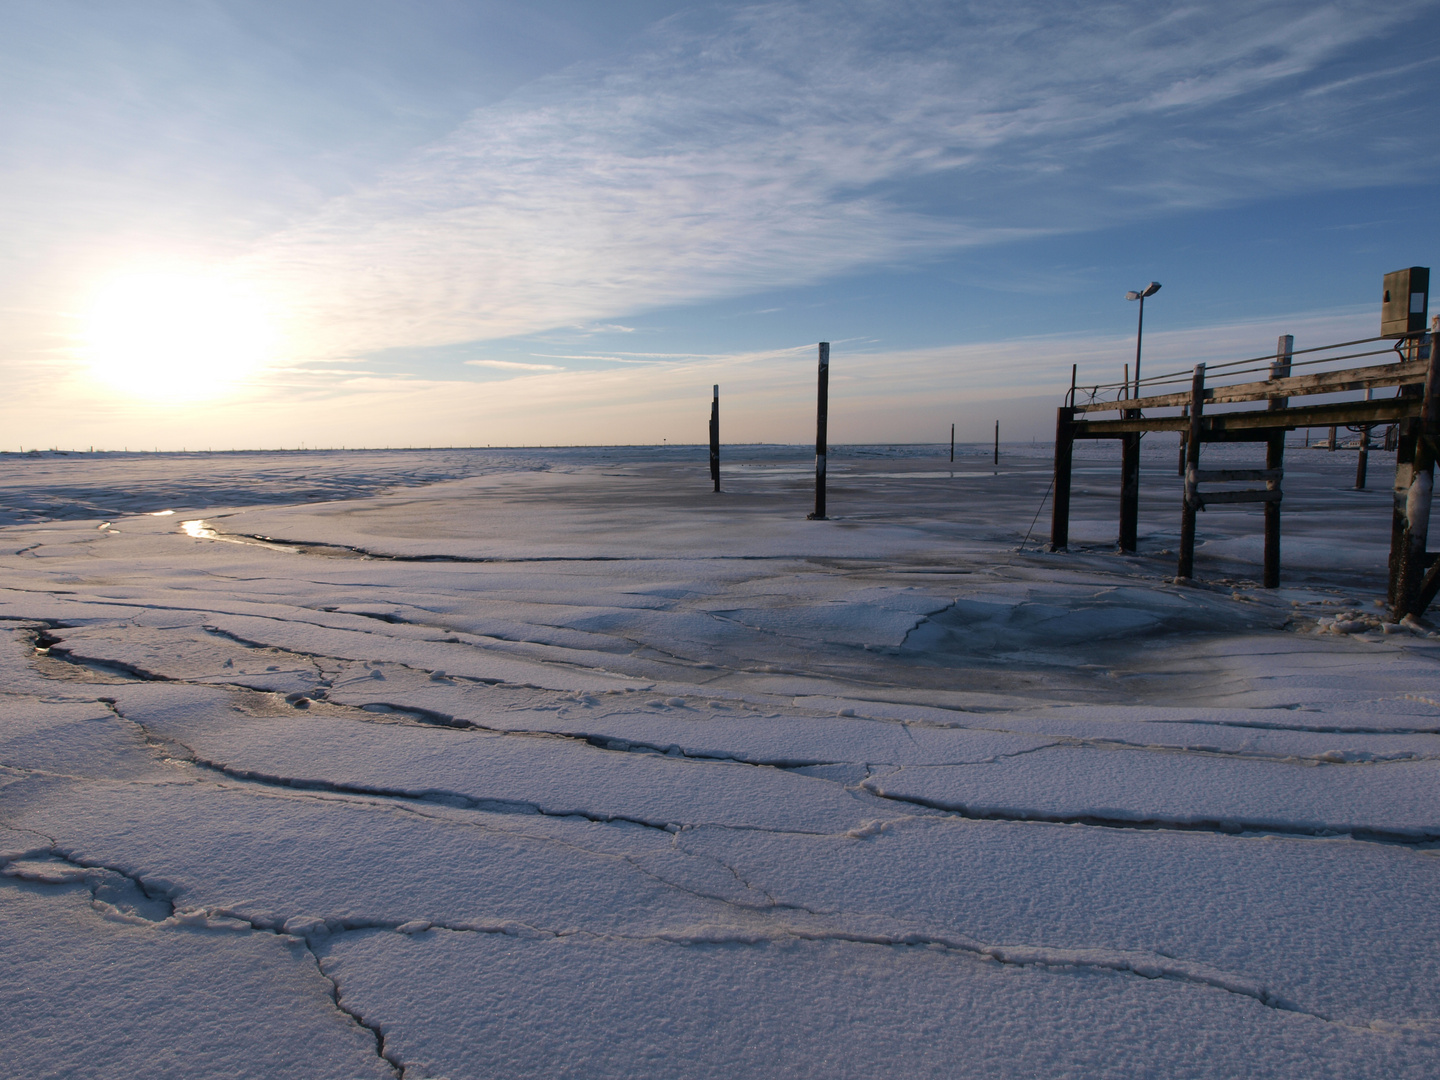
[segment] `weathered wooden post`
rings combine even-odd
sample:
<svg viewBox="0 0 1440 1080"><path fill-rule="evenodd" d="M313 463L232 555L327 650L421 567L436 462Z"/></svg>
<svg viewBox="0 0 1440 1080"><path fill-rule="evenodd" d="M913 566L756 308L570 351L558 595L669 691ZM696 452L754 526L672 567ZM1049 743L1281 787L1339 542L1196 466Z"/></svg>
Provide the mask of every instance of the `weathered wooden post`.
<svg viewBox="0 0 1440 1080"><path fill-rule="evenodd" d="M714 384L713 389L713 395L709 427L710 447L710 470L714 492L720 492L720 452L719 429L719 405L718 384Z"/></svg>
<svg viewBox="0 0 1440 1080"><path fill-rule="evenodd" d="M1049 550L1055 552L1067 550L1071 494L1075 408L1068 406L1057 409L1053 489L1051 538Z"/></svg>
<svg viewBox="0 0 1440 1080"><path fill-rule="evenodd" d="M1177 466L1177 475L1183 478L1185 470L1187 439L1187 433L1183 430L1180 434L1178 459ZM1188 404L1187 406L1182 407L1182 419L1188 418L1189 412Z"/></svg>
<svg viewBox="0 0 1440 1080"><path fill-rule="evenodd" d="M826 468L827 446L829 355L830 343L821 342L818 346L818 369L815 506L814 512L807 517L811 520L826 520Z"/></svg>
<svg viewBox="0 0 1440 1080"><path fill-rule="evenodd" d="M952 464L955 459L955 424L952 422L950 436L950 460Z"/></svg>
<svg viewBox="0 0 1440 1080"><path fill-rule="evenodd" d="M1120 436L1122 453L1119 535L1117 544L1121 553L1134 553L1138 543L1138 501L1140 433L1125 433ZM1125 367L1125 398L1131 397L1129 365ZM1125 419L1137 418L1140 414L1137 410L1123 410L1120 415ZM1138 384L1134 394L1138 395Z"/></svg>
<svg viewBox="0 0 1440 1080"><path fill-rule="evenodd" d="M1368 477L1368 454L1370 447L1370 438L1371 426L1363 423L1360 427L1360 438L1358 450L1355 490L1365 490Z"/></svg>
<svg viewBox="0 0 1440 1080"><path fill-rule="evenodd" d="M998 465L999 441L999 422L997 419L995 423L994 440L994 456L993 460L995 465Z"/></svg>
<svg viewBox="0 0 1440 1080"><path fill-rule="evenodd" d="M1268 435L1265 470L1276 475L1268 476L1265 481L1267 491L1277 491L1277 501L1264 503L1264 553L1263 588L1278 588L1280 580L1281 542L1281 482L1286 432L1282 428ZM1278 337L1276 357L1271 366L1270 379L1285 379L1292 373L1294 335L1282 335ZM1275 396L1268 399L1267 409L1272 412L1288 407L1288 396Z"/></svg>
<svg viewBox="0 0 1440 1080"><path fill-rule="evenodd" d="M1397 459L1395 514L1403 520L1397 551L1392 551L1394 585L1392 616L1396 621L1423 612L1422 596L1426 589L1425 560L1433 493L1434 470L1437 444L1440 439L1440 343L1435 340L1440 331L1440 315L1433 321L1420 420L1411 422L1409 435L1401 440L1401 451L1410 443L1411 459L1404 475ZM1412 358L1418 359L1421 342L1417 336L1408 342Z"/></svg>
<svg viewBox="0 0 1440 1080"><path fill-rule="evenodd" d="M1196 516L1201 504L1198 489L1205 375L1205 364L1197 364L1194 369L1187 444L1187 466L1185 479L1177 579L1188 580L1193 578L1196 525Z"/></svg>
<svg viewBox="0 0 1440 1080"><path fill-rule="evenodd" d="M1337 425L1331 425L1329 429L1329 441L1328 450L1332 452L1337 449Z"/></svg>

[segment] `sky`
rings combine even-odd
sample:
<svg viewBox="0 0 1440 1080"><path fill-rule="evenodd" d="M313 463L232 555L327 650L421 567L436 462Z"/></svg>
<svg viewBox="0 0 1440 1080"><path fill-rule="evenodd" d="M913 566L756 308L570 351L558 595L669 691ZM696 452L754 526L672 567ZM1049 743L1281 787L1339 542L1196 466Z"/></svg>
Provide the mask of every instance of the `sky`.
<svg viewBox="0 0 1440 1080"><path fill-rule="evenodd" d="M1264 353L1286 332L1302 347L1377 334L1381 275L1440 260L1440 0L1177 4L814 0L757 4L556 0L175 0L0 1L0 447L140 449L703 442L712 384L720 383L725 440L803 442L813 437L816 341L832 342L831 441L845 443L987 438L998 419L1005 439L1046 438L1074 363L1083 383L1117 379L1134 356L1136 309L1124 292L1162 282L1144 310L1146 369Z"/></svg>

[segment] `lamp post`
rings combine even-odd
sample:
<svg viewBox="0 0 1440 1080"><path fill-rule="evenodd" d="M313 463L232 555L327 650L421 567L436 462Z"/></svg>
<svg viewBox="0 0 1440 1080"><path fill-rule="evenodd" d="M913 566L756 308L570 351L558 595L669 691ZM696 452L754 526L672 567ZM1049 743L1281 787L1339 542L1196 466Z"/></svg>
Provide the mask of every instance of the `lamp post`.
<svg viewBox="0 0 1440 1080"><path fill-rule="evenodd" d="M1160 291L1161 283L1152 280L1143 290L1126 292L1126 299L1132 301L1139 300L1139 314L1137 326L1137 342L1135 368L1134 396L1139 398L1141 351L1143 328L1143 321L1144 299Z"/></svg>

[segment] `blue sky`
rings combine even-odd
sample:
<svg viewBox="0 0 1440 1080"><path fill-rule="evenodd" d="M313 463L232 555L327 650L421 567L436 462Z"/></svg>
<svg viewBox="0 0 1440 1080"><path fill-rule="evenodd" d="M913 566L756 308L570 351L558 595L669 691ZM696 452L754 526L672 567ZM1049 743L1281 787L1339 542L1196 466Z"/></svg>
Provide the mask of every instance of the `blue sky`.
<svg viewBox="0 0 1440 1080"><path fill-rule="evenodd" d="M1122 294L1155 278L1165 287L1147 306L1147 353L1172 361L1261 351L1283 330L1303 341L1371 331L1383 271L1436 261L1440 4L1429 2L1135 4L947 3L264 3L51 3L0 6L0 273L6 425L17 445L342 445L699 440L710 382L723 383L731 438L803 441L813 341L835 342L838 441L941 438L952 419L978 439L996 416L1019 438L1044 433L1070 362L1115 375L1133 347L1134 306Z"/></svg>

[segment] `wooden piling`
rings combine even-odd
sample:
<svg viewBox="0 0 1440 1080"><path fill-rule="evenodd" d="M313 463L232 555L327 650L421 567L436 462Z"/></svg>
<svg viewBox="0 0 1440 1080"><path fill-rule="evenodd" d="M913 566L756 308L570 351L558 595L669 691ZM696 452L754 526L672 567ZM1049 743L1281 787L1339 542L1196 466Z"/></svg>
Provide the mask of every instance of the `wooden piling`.
<svg viewBox="0 0 1440 1080"><path fill-rule="evenodd" d="M1197 364L1193 371L1187 446L1187 461L1177 573L1177 579L1188 580L1193 578L1196 525L1196 515L1200 507L1198 487L1205 381L1205 364Z"/></svg>
<svg viewBox="0 0 1440 1080"><path fill-rule="evenodd" d="M709 463L714 492L720 492L720 452L719 429L719 403L718 384L714 384L713 389L713 395L709 427L710 447Z"/></svg>
<svg viewBox="0 0 1440 1080"><path fill-rule="evenodd" d="M1362 491L1366 489L1368 474L1368 454L1370 447L1370 425L1360 425L1360 432L1355 483L1355 490Z"/></svg>
<svg viewBox="0 0 1440 1080"><path fill-rule="evenodd" d="M1185 473L1185 468L1187 448L1187 432L1180 431L1178 460L1177 465L1177 476L1183 478ZM1188 418L1189 412L1188 404L1182 408L1182 418Z"/></svg>
<svg viewBox="0 0 1440 1080"><path fill-rule="evenodd" d="M995 465L998 465L999 441L999 421L996 419L994 433L994 456L993 460Z"/></svg>
<svg viewBox="0 0 1440 1080"><path fill-rule="evenodd" d="M1337 426L1331 425L1329 429L1329 441L1328 450L1332 452L1337 449Z"/></svg>
<svg viewBox="0 0 1440 1080"><path fill-rule="evenodd" d="M1281 541L1281 500L1283 496L1281 480L1277 474L1276 478L1266 480L1266 490L1276 492L1275 500L1264 503L1264 561L1262 585L1266 588L1278 588L1280 583ZM1276 358L1271 364L1270 379L1284 379L1291 375L1294 338L1289 334L1278 336ZM1283 470L1283 463L1286 433L1283 429L1271 433L1267 441L1265 470L1278 474ZM1267 411L1274 411L1288 407L1289 397L1275 396L1268 399Z"/></svg>
<svg viewBox="0 0 1440 1080"><path fill-rule="evenodd" d="M1057 410L1052 508L1052 524L1049 551L1054 552L1067 550L1072 478L1075 409L1071 407L1062 407Z"/></svg>
<svg viewBox="0 0 1440 1080"><path fill-rule="evenodd" d="M826 463L827 453L829 352L830 342L820 342L818 348L817 422L815 508L808 518L812 520L826 520Z"/></svg>
<svg viewBox="0 0 1440 1080"><path fill-rule="evenodd" d="M1121 436L1121 448L1122 454L1121 471L1120 514L1118 546L1120 552L1134 554L1138 545L1138 501L1140 470L1140 433L1128 433ZM1131 416L1136 415L1136 411L1130 410L1124 415Z"/></svg>
<svg viewBox="0 0 1440 1080"><path fill-rule="evenodd" d="M1401 471L1397 460L1395 515L1404 521L1398 538L1398 550L1392 550L1393 578L1392 617L1396 622L1408 616L1418 617L1424 610L1423 600L1429 584L1425 564L1429 521L1431 514L1437 444L1440 440L1440 343L1435 340L1440 331L1440 315L1432 325L1430 353L1423 390L1421 417L1410 422L1410 435L1401 441L1402 450L1407 440L1411 445L1411 459L1403 492ZM1408 343L1414 358L1419 358L1420 339L1416 337Z"/></svg>
<svg viewBox="0 0 1440 1080"><path fill-rule="evenodd" d="M952 464L955 459L955 424L952 422L950 436L950 460Z"/></svg>
<svg viewBox="0 0 1440 1080"><path fill-rule="evenodd" d="M1397 425L1398 433L1396 441L1396 470L1393 484L1392 525L1391 543L1388 562L1387 604L1394 608L1398 606L1401 569L1401 554L1406 542L1408 519L1406 504L1414 473L1417 435L1411 422L1402 422Z"/></svg>

